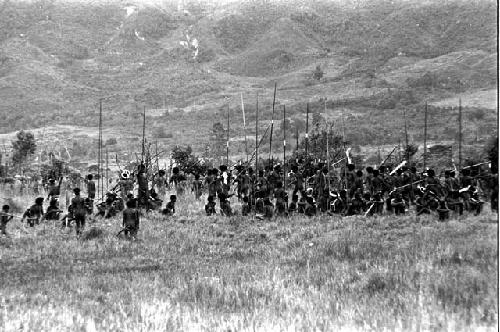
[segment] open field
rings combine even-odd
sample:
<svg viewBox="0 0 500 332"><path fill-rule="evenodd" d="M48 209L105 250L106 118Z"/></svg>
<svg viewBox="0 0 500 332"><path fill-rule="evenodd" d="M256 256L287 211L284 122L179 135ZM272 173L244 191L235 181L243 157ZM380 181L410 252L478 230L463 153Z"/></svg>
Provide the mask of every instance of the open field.
<svg viewBox="0 0 500 332"><path fill-rule="evenodd" d="M239 216L228 218L202 216L202 202L191 203L181 200L178 204L178 216L166 219L153 212L142 218L138 242L115 238L121 222L118 218L89 224L82 239L77 239L73 230L62 230L49 224L33 229L24 229L17 219L8 224L10 238L0 237L1 284L0 299L0 330L5 331L245 331L295 330L304 331L342 330L447 331L497 331L498 233L497 216L486 207L482 215L441 223L435 217L391 216L375 218L353 217L318 217L310 219L296 218L259 221Z"/></svg>

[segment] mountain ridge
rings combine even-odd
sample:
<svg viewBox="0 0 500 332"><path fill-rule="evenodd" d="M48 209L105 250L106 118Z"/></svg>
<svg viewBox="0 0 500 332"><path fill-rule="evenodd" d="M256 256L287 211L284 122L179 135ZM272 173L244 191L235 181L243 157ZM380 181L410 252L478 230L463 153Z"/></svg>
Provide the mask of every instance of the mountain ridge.
<svg viewBox="0 0 500 332"><path fill-rule="evenodd" d="M239 93L244 92L247 97L260 93L265 112L269 108L274 82L278 82L278 102L290 108L290 117L297 117L306 100L319 105L318 100L325 97L334 104L343 105L353 114L368 114L374 108L384 113L404 108L418 109L424 100L438 104L460 93L472 94L495 90L497 83L495 3L488 1L469 2L453 1L442 4L434 0L423 3L378 1L360 3L357 9L326 1L302 2L255 1L236 3L202 5L191 0L185 8L177 8L173 2L139 6L133 1L126 3L112 1L90 4L83 2L41 2L42 8L33 8L26 4L8 4L0 13L0 46L0 113L4 119L0 123L1 132L59 124L96 126L97 100L103 97L107 116L115 119L113 126L133 127L142 108L167 109L169 114L153 125L158 128L163 120L167 127L185 125L185 134L180 130L177 137L164 141L170 146L184 141L201 151L202 144L193 142L191 133L197 129L208 135L213 121L223 121L223 110L228 103L233 110L240 106ZM482 105L476 98L473 105L490 110L484 121L491 121L494 116L490 100ZM324 77L315 80L313 73L319 65ZM130 13L126 7L137 5ZM193 122L202 127L194 129Z"/></svg>

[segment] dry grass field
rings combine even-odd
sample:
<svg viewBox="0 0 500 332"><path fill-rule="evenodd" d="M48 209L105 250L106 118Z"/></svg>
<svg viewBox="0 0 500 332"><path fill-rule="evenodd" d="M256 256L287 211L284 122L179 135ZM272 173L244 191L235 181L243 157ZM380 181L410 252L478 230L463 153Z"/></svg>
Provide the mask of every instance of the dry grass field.
<svg viewBox="0 0 500 332"><path fill-rule="evenodd" d="M496 331L498 327L498 277L497 216L486 208L482 215L440 222L435 217L389 216L372 218L319 216L309 219L299 217L261 221L248 217L207 217L202 214L202 202L191 203L180 199L177 216L166 218L154 212L143 215L138 241L130 241L114 236L120 229L121 219L100 220L88 224L85 234L78 240L73 229L64 229L48 224L25 229L17 219L8 224L9 237L0 237L0 331L340 331L346 330L435 331Z"/></svg>

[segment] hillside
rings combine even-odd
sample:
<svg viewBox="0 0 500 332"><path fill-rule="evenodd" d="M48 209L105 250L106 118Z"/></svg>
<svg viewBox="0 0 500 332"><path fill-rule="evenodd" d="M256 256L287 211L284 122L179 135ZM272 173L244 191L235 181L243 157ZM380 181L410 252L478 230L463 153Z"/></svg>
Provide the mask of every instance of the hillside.
<svg viewBox="0 0 500 332"><path fill-rule="evenodd" d="M254 121L255 95L259 92L262 134L269 120L274 81L278 83L277 105L286 105L289 118L294 121L305 118L305 103L309 102L312 109L325 113L323 98L327 98L325 117L338 122L344 113L349 141L357 145L374 144L391 145L401 138L402 109L408 110L411 138L421 139L421 110L425 101L434 106L445 107L458 103L458 98L477 102L463 104L471 114L480 109L484 116L466 124L473 134L465 135L470 144L482 144L496 129L489 126L496 121L497 102L481 102L482 96L490 100L497 90L496 3L487 0L471 3L463 1L390 2L385 0L342 4L328 1L253 1L214 3L188 2L181 8L177 3L108 1L100 3L48 1L33 3L2 1L0 8L0 132L7 133L17 130L59 125L88 126L90 137L97 127L98 99L103 99L105 125L119 137L119 129L140 137L141 109L164 109L157 118L151 117L147 135L150 140L158 140L167 148L177 144L192 144L196 152L202 153L214 122L225 122L225 110L228 103L234 115L231 133L233 153L241 155L243 145L239 95L244 92L247 121ZM448 123L455 115L433 118L431 133L439 140L454 141L456 132ZM117 150L130 147L130 141L118 141ZM324 75L318 81L312 75L318 66ZM161 126L168 138L160 138L156 134ZM254 135L254 124L248 124L248 135Z"/></svg>

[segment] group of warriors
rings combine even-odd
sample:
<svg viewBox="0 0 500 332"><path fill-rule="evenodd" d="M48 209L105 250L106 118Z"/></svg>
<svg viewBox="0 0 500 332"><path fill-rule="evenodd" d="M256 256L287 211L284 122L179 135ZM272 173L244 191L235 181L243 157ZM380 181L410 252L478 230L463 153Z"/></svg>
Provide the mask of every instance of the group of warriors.
<svg viewBox="0 0 500 332"><path fill-rule="evenodd" d="M110 218L122 213L122 231L128 237L135 237L139 228L139 219L142 211L157 211L167 216L176 214L176 202L178 197L200 201L206 196L203 213L209 216L214 215L231 216L239 214L264 219L302 215L309 217L322 214L344 216L361 215L368 216L388 214L403 215L413 210L418 215L433 214L440 220L446 220L452 216L467 213L480 214L486 200L490 201L492 211L498 208L498 179L496 171L477 166L465 168L459 171L445 170L438 175L431 168L418 173L416 167L399 166L393 169L389 166L358 168L352 163L340 170L329 170L327 164L321 162L301 161L291 165L287 173L281 165L267 166L256 171L251 167L237 165L230 169L225 165L207 170L205 174L185 174L177 167L173 167L170 177L164 170L160 170L149 180L146 167L141 163L135 172L122 171L118 180L103 197L96 199L96 183L91 173L84 180L85 197L81 196L82 190L78 187L72 189L73 194L65 213L59 206L62 180L49 179L47 191L48 208L43 208L45 197L38 197L22 216L22 221L33 227L45 220L61 221L61 227L67 227L74 223L77 235L82 233L87 216ZM1 214L2 233L5 234L6 224L13 216L9 214L9 205L4 205ZM236 199L241 207L237 212L231 205ZM170 193L169 200L164 204L168 192Z"/></svg>

